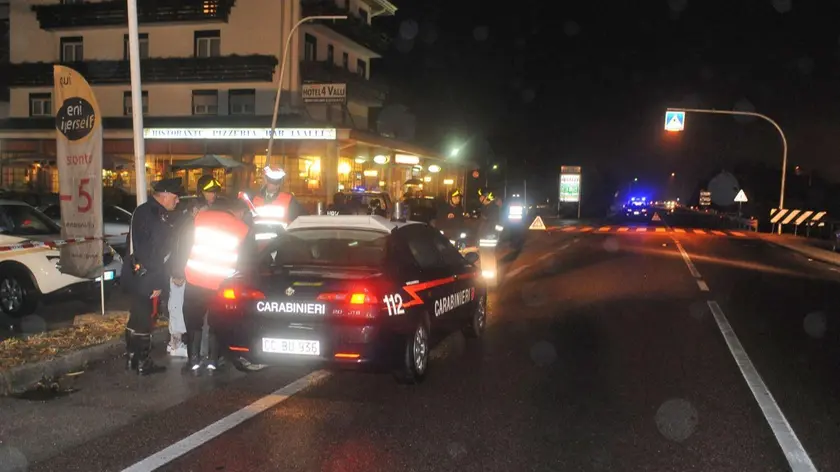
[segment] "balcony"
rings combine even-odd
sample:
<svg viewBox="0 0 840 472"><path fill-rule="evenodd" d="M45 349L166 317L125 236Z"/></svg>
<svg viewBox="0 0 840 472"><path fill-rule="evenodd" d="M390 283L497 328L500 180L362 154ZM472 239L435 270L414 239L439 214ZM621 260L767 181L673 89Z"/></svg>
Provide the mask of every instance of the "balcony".
<svg viewBox="0 0 840 472"><path fill-rule="evenodd" d="M363 46L379 54L384 54L390 46L390 38L385 34L378 31L353 13L336 5L334 0L301 0L302 10L302 16L333 15L348 15L347 20L323 21L318 23L329 28Z"/></svg>
<svg viewBox="0 0 840 472"><path fill-rule="evenodd" d="M263 55L238 56L232 55L203 58L150 58L141 61L141 78L143 83L212 82L271 82L278 61L275 56ZM90 84L130 84L130 67L128 61L85 61L83 62L62 64L74 69L84 76ZM21 63L8 65L9 86L53 86L53 63Z"/></svg>
<svg viewBox="0 0 840 472"><path fill-rule="evenodd" d="M108 26L125 26L127 22L127 4L125 0L107 0L100 2L72 3L64 4L57 1L53 4L31 6L43 30L73 29ZM138 20L140 24L193 22L227 22L236 0L139 0L138 5Z"/></svg>
<svg viewBox="0 0 840 472"><path fill-rule="evenodd" d="M375 79L369 80L334 64L324 61L302 61L300 65L300 71L302 82L307 83L347 83L347 94L349 100L365 103L368 106L381 106L387 97L388 85L384 81Z"/></svg>

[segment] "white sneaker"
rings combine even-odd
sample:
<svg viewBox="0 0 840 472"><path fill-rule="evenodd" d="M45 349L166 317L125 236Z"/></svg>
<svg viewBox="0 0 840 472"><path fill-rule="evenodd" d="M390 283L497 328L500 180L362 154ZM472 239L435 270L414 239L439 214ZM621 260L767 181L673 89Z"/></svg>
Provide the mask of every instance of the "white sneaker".
<svg viewBox="0 0 840 472"><path fill-rule="evenodd" d="M176 348L172 349L171 346L168 347L169 355L173 357L181 357L185 358L188 357L188 354L186 346L184 343L180 343Z"/></svg>

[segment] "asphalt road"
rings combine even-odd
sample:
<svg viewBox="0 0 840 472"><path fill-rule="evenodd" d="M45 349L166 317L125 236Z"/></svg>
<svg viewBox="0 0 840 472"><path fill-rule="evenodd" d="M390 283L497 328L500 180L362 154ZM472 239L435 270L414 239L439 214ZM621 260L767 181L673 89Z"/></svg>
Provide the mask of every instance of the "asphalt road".
<svg viewBox="0 0 840 472"><path fill-rule="evenodd" d="M140 379L124 373L117 359L67 381L80 391L45 402L0 398L0 468L25 463L31 471L149 470L206 471L300 470L305 471L435 471L591 470L598 471L755 471L840 470L840 374L840 269L811 261L746 235L659 231L597 232L617 222L595 223L589 232L532 233L526 249L508 270L508 279L491 299L488 331L477 343L453 334L435 348L429 376L420 386L399 386L387 375L328 372L306 367L274 368L246 376L229 370L211 379L181 376L176 362L166 375ZM660 228L676 228L667 215Z"/></svg>

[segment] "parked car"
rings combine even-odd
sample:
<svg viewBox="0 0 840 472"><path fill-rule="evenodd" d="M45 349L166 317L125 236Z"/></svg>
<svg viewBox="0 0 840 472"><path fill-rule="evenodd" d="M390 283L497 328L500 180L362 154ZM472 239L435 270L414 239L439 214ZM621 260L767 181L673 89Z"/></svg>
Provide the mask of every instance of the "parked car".
<svg viewBox="0 0 840 472"><path fill-rule="evenodd" d="M113 247L121 252L125 249L126 237L130 227L132 213L118 206L106 204L103 207L103 232L106 236L106 241ZM61 225L61 214L60 205L56 203L39 208L44 214L53 220L56 224Z"/></svg>
<svg viewBox="0 0 840 472"><path fill-rule="evenodd" d="M100 292L99 279L85 279L61 273L58 266L60 256L58 248L34 247L0 252L0 309L8 315L16 317L28 315L35 311L40 302L50 303L71 298L98 301ZM0 247L37 241L52 241L60 238L60 227L51 219L35 208L19 201L0 200ZM113 285L120 279L122 259L107 242L102 242L105 246L103 272L106 296L110 294Z"/></svg>

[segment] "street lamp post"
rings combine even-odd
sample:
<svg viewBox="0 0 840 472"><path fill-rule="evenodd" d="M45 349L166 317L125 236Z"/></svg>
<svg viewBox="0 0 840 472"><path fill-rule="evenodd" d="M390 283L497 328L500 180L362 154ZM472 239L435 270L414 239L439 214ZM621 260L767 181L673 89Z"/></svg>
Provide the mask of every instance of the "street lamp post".
<svg viewBox="0 0 840 472"><path fill-rule="evenodd" d="M317 20L342 20L347 19L347 15L329 15L327 16L314 16L304 17L295 24L290 31L286 39L283 54L281 61L274 107L272 121L269 136L269 140L267 150L267 160L271 158L275 132L277 122L282 90L285 67L289 54L290 45L296 31L304 23Z"/></svg>
<svg viewBox="0 0 840 472"><path fill-rule="evenodd" d="M766 115L754 112L724 110L706 109L674 108L668 108L668 111L714 114L718 114L736 116L750 116L760 118L770 123L778 132L781 138L783 147L781 177L779 205L779 210L784 209L784 202L786 177L787 156L788 148L786 137L781 127L772 119ZM778 235L782 232L781 223L778 226Z"/></svg>

